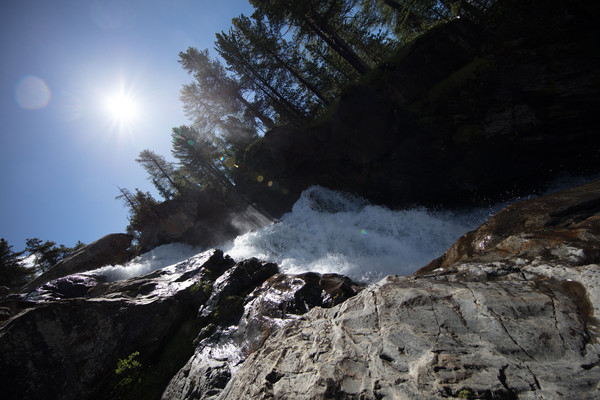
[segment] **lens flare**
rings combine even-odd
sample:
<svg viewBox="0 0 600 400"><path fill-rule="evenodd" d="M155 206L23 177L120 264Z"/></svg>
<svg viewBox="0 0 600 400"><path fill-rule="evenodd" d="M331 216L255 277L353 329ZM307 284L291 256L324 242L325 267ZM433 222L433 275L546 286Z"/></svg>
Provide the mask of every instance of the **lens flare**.
<svg viewBox="0 0 600 400"><path fill-rule="evenodd" d="M49 104L51 97L51 93L49 88L45 81L40 78L35 76L27 75L19 81L16 87L15 98L16 101L19 106L25 109L34 110L44 108Z"/></svg>

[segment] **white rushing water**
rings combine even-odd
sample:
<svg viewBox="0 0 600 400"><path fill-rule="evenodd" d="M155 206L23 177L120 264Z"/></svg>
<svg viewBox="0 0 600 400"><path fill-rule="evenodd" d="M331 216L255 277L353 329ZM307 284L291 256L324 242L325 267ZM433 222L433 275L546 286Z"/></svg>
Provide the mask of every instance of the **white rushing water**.
<svg viewBox="0 0 600 400"><path fill-rule="evenodd" d="M305 191L293 207L292 212L287 214L278 222L253 232L242 235L221 248L236 261L252 257L277 263L283 273L298 273L312 271L322 273L340 273L359 281L374 282L389 274L408 275L442 254L463 234L477 227L489 217L494 210L479 209L466 213L436 212L421 208L397 211L373 205L358 197L316 186Z"/></svg>
<svg viewBox="0 0 600 400"><path fill-rule="evenodd" d="M277 222L239 236L235 240L218 247L237 261L253 257L263 260L277 263L283 273L319 272L344 274L357 281L374 282L389 274L408 275L442 254L463 234L475 228L489 217L498 207L488 210L480 209L466 213L436 212L422 208L394 211L384 207L372 205L362 198L316 186L305 190L290 212ZM160 246L139 256L124 265L106 266L91 272L105 276L110 281L125 279L149 273L157 269L175 264L206 250L179 243Z"/></svg>
<svg viewBox="0 0 600 400"><path fill-rule="evenodd" d="M173 243L159 246L148 252L136 257L127 263L122 265L105 266L89 272L104 276L109 281L115 281L130 278L147 274L156 270L162 268L176 264L202 252L202 249L181 243Z"/></svg>
<svg viewBox="0 0 600 400"><path fill-rule="evenodd" d="M408 275L444 253L460 236L476 228L496 212L511 202L466 211L442 212L419 208L393 211L387 208L373 205L356 196L316 186L306 190L295 204L291 212L283 216L280 221L240 236L230 242L218 247L237 261L253 257L278 264L282 273L316 272L344 274L357 281L374 282L389 274ZM179 243L158 246L153 250L137 257L125 265L104 267L92 272L106 276L111 281L142 275L177 263L206 250ZM550 184L543 190L545 194L600 178L600 176L577 178L566 176Z"/></svg>

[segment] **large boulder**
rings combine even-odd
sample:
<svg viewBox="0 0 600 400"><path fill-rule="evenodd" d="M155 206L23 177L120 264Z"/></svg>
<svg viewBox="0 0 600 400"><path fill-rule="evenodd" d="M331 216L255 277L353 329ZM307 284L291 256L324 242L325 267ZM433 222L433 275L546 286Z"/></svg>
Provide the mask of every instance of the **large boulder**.
<svg viewBox="0 0 600 400"><path fill-rule="evenodd" d="M130 249L133 239L132 235L120 233L116 233L107 235L79 249L71 255L61 261L44 273L22 287L20 292L25 293L30 292L47 282L69 275L87 271L106 265L122 264L130 259L135 254Z"/></svg>
<svg viewBox="0 0 600 400"><path fill-rule="evenodd" d="M306 399L478 398L493 399L597 398L600 391L600 323L600 269L598 251L600 240L600 181L542 198L520 202L501 211L480 228L464 237L440 259L413 276L404 277L390 276L336 307L329 309L318 308L283 326L246 360L222 392L219 399L260 399L283 398Z"/></svg>
<svg viewBox="0 0 600 400"><path fill-rule="evenodd" d="M364 287L352 282L349 278L335 274L326 274L308 273L297 275L274 274L248 294L244 295L248 288L257 286L251 283L261 276L269 275L273 268L273 264L259 265L256 261L251 260L240 264L228 271L215 283L213 293L200 312L212 316L213 324L209 325L200 333L194 354L177 374L172 378L161 399L216 399L245 359L262 346L265 340L289 320L296 319L315 307L329 308L342 302L360 292ZM245 278L242 283L231 277L236 276Z"/></svg>

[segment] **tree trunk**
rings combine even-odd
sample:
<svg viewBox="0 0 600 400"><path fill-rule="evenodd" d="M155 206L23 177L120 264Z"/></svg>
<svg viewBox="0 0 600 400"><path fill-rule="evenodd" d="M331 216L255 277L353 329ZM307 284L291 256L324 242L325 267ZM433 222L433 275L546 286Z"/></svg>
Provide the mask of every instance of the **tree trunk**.
<svg viewBox="0 0 600 400"><path fill-rule="evenodd" d="M237 91L233 95L248 108L268 129L272 129L275 125L274 121L263 113L256 107L249 102Z"/></svg>
<svg viewBox="0 0 600 400"><path fill-rule="evenodd" d="M285 61L279 57L279 55L274 52L271 53L277 61L279 63L285 68L297 79L310 91L318 97L325 105L329 105L330 101L324 96L318 88L309 82L303 77L290 65Z"/></svg>
<svg viewBox="0 0 600 400"><path fill-rule="evenodd" d="M309 28L311 29L335 51L349 63L358 73L362 75L369 71L371 68L350 46L347 42L340 37L335 30L326 23L318 24L314 19L307 15L304 17L304 21Z"/></svg>

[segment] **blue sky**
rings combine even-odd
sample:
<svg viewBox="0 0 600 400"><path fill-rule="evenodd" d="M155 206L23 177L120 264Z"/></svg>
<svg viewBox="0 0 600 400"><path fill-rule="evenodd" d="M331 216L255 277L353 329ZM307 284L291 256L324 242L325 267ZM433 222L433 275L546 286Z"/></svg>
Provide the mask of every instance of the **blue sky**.
<svg viewBox="0 0 600 400"><path fill-rule="evenodd" d="M192 47L212 49L215 33L229 28L232 17L253 12L247 0L51 0L19 0L0 4L0 178L0 233L17 251L24 248L26 238L36 237L71 246L79 240L89 243L109 233L124 232L127 224L127 211L115 197L118 193L117 186L133 189L154 190L144 171L134 160L142 149L150 149L170 158L170 128L189 123L183 113L179 97L180 87L192 80L178 63L178 53ZM120 92L135 105L136 117L119 122L109 106Z"/></svg>

